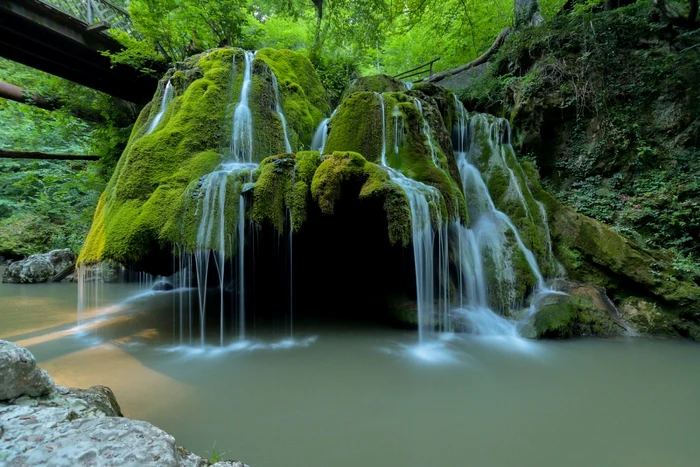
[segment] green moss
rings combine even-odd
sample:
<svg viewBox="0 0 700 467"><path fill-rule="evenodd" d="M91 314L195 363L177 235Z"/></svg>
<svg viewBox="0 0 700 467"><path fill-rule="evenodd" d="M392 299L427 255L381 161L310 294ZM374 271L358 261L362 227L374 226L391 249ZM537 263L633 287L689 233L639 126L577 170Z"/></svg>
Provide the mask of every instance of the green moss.
<svg viewBox="0 0 700 467"><path fill-rule="evenodd" d="M379 162L381 158L382 142L381 109L378 98L374 92L357 92L343 100L328 124L330 130L324 151L329 154L335 151L352 151L367 155L367 160L374 162Z"/></svg>
<svg viewBox="0 0 700 467"><path fill-rule="evenodd" d="M440 194L440 199L431 201L431 209L435 221L439 217L444 220L460 218L467 223L466 203L453 174L457 171L450 145L444 147L437 143L442 140L449 140L449 135L441 139L437 134L446 132L442 121L435 127L431 126L432 150L423 131L423 120L413 98L402 92L382 94L385 108L386 154L388 165L400 171L408 177L436 188ZM326 145L326 151L352 151L366 154L369 161L380 163L383 147L382 114L381 101L376 93L361 91L352 94L344 100L329 123L330 131ZM438 112L431 108L430 104L423 103L424 113L440 119ZM397 140L396 131L397 124L403 130ZM437 166L433 160L433 151Z"/></svg>
<svg viewBox="0 0 700 467"><path fill-rule="evenodd" d="M392 183L386 172L368 161L358 153L350 152L335 152L331 155L325 157L314 174L311 186L311 193L314 200L318 205L322 212L329 215L333 214L335 204L343 195L343 187L348 182L362 183L358 199L383 198L385 211L387 216L389 239L392 244L399 243L405 246L410 243L411 222L410 211L407 198L401 189Z"/></svg>
<svg viewBox="0 0 700 467"><path fill-rule="evenodd" d="M316 128L321 120L330 113L327 95L316 72L308 59L301 54L288 50L278 50L267 48L263 48L256 53L256 60L263 60L276 75L283 102L282 106L288 125L290 133L294 134L299 146L294 145L291 147L309 147Z"/></svg>
<svg viewBox="0 0 700 467"><path fill-rule="evenodd" d="M604 311L596 307L592 298L587 296L571 296L557 299L554 303L546 304L540 308L535 316L533 325L537 337L558 339L576 336L583 337L602 337L618 335L621 330Z"/></svg>
<svg viewBox="0 0 700 467"><path fill-rule="evenodd" d="M108 259L123 263L139 260L154 249L168 248L176 242L192 249L201 212L196 211L201 194L199 178L213 171L224 158L230 144L231 122L241 87L244 56L240 49L225 48L213 50L190 58L166 75L152 103L146 106L140 115L129 142L101 199L93 220L93 226L80 256L79 262L92 262ZM309 140L316 125L327 111L323 89L307 59L293 52L264 50L253 63L253 83L250 100L257 135L264 139L254 140L255 159L259 160L272 153L283 152L282 126L275 111L270 68L278 74L286 113L288 104L301 110L289 113L288 120L292 137ZM145 135L145 129L158 108L166 79L171 79L176 89L176 95L158 127L151 134ZM303 220L303 185L287 189L296 222ZM235 231L238 203L226 203L226 231ZM227 198L236 199L245 181L232 176L226 186ZM268 203L276 202L277 192L269 193ZM280 222L278 214L269 218L279 227Z"/></svg>
<svg viewBox="0 0 700 467"><path fill-rule="evenodd" d="M254 202L252 212L253 219L258 223L269 222L279 231L283 231L286 219L290 208L292 217L294 230L298 231L305 220L309 190L309 186L305 180L299 179L296 174L298 161L295 155L286 154L267 158L260 164L259 175L254 185Z"/></svg>

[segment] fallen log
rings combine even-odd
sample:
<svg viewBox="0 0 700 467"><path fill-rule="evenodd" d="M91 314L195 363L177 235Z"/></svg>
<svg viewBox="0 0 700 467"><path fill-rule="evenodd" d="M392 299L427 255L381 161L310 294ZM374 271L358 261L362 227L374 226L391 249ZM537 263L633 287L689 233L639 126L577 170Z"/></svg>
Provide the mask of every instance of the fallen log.
<svg viewBox="0 0 700 467"><path fill-rule="evenodd" d="M20 87L9 83L0 81L0 97L34 106L48 110L54 110L62 106L58 101L52 99L48 99L36 93L29 91L27 91Z"/></svg>
<svg viewBox="0 0 700 467"><path fill-rule="evenodd" d="M75 263L73 263L68 266L61 271L52 278L49 282L60 282L75 270Z"/></svg>
<svg viewBox="0 0 700 467"><path fill-rule="evenodd" d="M66 101L60 98L46 97L16 85L0 81L0 98L4 98L10 100L52 111L65 107L76 117L90 122L101 123L105 123L105 117L97 110L84 106L68 106Z"/></svg>
<svg viewBox="0 0 700 467"><path fill-rule="evenodd" d="M484 63L498 50L503 43L505 39L510 32L510 27L505 27L498 36L486 52L474 60L466 64L456 68L438 73L423 80L427 82L436 82L453 75L475 67Z"/></svg>

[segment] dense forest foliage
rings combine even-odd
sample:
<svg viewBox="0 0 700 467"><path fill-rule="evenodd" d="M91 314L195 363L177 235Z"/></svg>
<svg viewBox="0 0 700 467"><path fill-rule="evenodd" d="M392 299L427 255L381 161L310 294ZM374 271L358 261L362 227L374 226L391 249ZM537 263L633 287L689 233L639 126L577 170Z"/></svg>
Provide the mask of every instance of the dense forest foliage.
<svg viewBox="0 0 700 467"><path fill-rule="evenodd" d="M697 173L698 150L697 131L698 26L696 21L697 1L615 2L596 0L547 0L523 3L539 8L545 25L515 27L514 0L358 0L203 0L114 0L131 14L135 35L110 30L125 49L109 55L113 63L127 64L157 77L173 63L212 47L231 45L247 49L288 48L306 54L313 62L334 104L354 77L376 73L395 74L437 58L436 72L457 67L481 55L506 26L514 29L486 71L459 92L467 107L507 116L518 130L521 154L537 163L545 184L553 193L580 212L611 224L642 244L674 250L679 267L695 275L700 251L695 241L700 227ZM10 61L0 60L0 79L66 103L53 112L0 99L0 148L103 156L101 162L1 160L0 168L0 255L23 255L56 247L79 249L90 222L93 207L122 150L139 109L132 105ZM679 143L677 134L691 135Z"/></svg>
<svg viewBox="0 0 700 467"><path fill-rule="evenodd" d="M92 154L102 156L99 162L0 159L0 256L16 257L55 248L70 248L78 252L91 223L93 211L100 193L109 177L129 135L136 110L134 106L73 83L4 59L0 58L0 80L20 84L25 88L66 104L52 111L0 98L0 149L81 155Z"/></svg>

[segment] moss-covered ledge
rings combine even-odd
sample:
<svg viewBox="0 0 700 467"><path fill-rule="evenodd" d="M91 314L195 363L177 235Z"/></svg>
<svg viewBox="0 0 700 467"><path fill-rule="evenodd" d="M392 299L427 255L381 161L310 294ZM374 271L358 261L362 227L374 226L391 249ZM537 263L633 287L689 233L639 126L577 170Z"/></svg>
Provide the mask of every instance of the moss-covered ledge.
<svg viewBox="0 0 700 467"><path fill-rule="evenodd" d="M142 111L133 130L130 140L96 209L91 230L79 258L79 263L91 263L108 259L124 264L137 262L158 251L170 254L173 244L194 245L191 224L199 222L188 209L202 193L200 179L230 158L231 121L243 81L244 53L241 49L222 48L212 50L189 58L167 73L153 99ZM254 134L253 161L260 161L269 155L285 151L281 121L274 109L273 71L277 75L283 110L286 116L290 137L297 146L309 144L316 126L328 112L328 103L319 79L309 60L294 51L259 50L253 63L252 87L249 102L253 116ZM156 128L149 132L148 125L160 110L162 96L167 80L175 87L175 95ZM303 196L304 190L299 186L298 198ZM232 180L231 185L240 184L241 180ZM303 220L298 212L296 218Z"/></svg>
<svg viewBox="0 0 700 467"><path fill-rule="evenodd" d="M545 204L550 222L554 252L572 279L603 287L619 303L624 303L628 297L641 297L657 305L667 315L666 326L662 333L673 335L675 329L683 330L676 335L690 336L695 335L700 336L700 286L683 278L672 268L670 256L663 251L646 249L600 222L576 212L558 201L541 187L536 170L530 163L522 163L532 193Z"/></svg>

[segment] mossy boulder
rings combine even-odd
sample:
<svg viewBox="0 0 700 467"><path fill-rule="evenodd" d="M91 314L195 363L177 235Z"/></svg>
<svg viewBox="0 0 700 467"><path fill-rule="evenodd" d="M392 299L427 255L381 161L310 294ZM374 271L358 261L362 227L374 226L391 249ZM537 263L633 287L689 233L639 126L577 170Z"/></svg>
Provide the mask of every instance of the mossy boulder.
<svg viewBox="0 0 700 467"><path fill-rule="evenodd" d="M696 322L685 319L678 313L673 310L664 309L664 305L655 300L646 298L634 297L627 297L622 302L620 306L620 313L622 317L632 324L639 334L660 337L665 337L674 338L681 337L690 338L700 342L700 325Z"/></svg>
<svg viewBox="0 0 700 467"><path fill-rule="evenodd" d="M344 98L354 93L363 91L368 92L400 92L406 90L406 85L402 82L390 76L382 74L376 75L366 76L355 79L346 90L344 94Z"/></svg>
<svg viewBox="0 0 700 467"><path fill-rule="evenodd" d="M345 98L329 122L329 132L325 152L350 151L362 153L370 162L381 164L384 152L387 165L401 172L407 177L436 188L441 194L440 206L435 206L444 222L453 219L467 219L466 204L457 181L459 177L448 132L438 110L428 101L423 101L417 95L406 92L381 93L362 91L351 94ZM382 113L382 101L385 108Z"/></svg>
<svg viewBox="0 0 700 467"><path fill-rule="evenodd" d="M692 337L700 320L700 287L677 273L671 263L671 257L663 251L644 248L601 222L573 211L554 198L541 187L536 169L530 163L523 163L522 167L528 181L529 190L542 202L550 222L553 251L570 278L605 288L618 303L628 297L642 296L659 306L659 310L667 314L667 319L676 323L671 328L676 335ZM667 325L647 327L653 334L656 330L667 335L661 328L670 329Z"/></svg>
<svg viewBox="0 0 700 467"><path fill-rule="evenodd" d="M232 158L230 152L233 114L239 99L245 66L244 52L240 49L222 48L191 57L167 73L152 102L143 109L134 127L130 140L96 209L92 227L78 261L82 263L109 259L122 263L130 263L142 260L154 251L169 252L173 244L193 245L197 217L187 215L202 194L200 178L216 169L223 162ZM263 49L256 55L252 65L252 83L249 100L254 125L253 161L261 161L267 156L285 152L281 120L275 111L272 72L277 75L282 108L293 148L310 144L315 127L328 112L328 104L320 81L308 59L294 52ZM149 123L159 110L163 92L168 79L175 88L175 95L156 128L148 133ZM244 180L233 177L227 190L234 195L242 189Z"/></svg>
<svg viewBox="0 0 700 467"><path fill-rule="evenodd" d="M291 212L292 229L298 231L306 219L310 202L316 203L321 212L326 215L333 215L336 202L350 193L362 200L369 199L382 199L387 221L387 225L390 244L409 245L411 237L411 220L408 200L404 192L392 182L386 171L368 161L360 153L350 152L334 152L333 154L321 156L317 151L295 153L269 157L262 162L253 189L253 201L252 215L254 220L260 224L268 222L280 232L287 224L287 218Z"/></svg>
<svg viewBox="0 0 700 467"><path fill-rule="evenodd" d="M321 120L330 114L330 108L327 95L316 72L307 57L293 51L264 48L257 52L256 59L265 62L276 75L283 102L282 106L291 131L296 135L298 144L292 144L293 149L300 149L310 147L315 130Z"/></svg>
<svg viewBox="0 0 700 467"><path fill-rule="evenodd" d="M560 281L559 288L566 292L561 295L548 295L539 305L533 323L534 337L541 338L552 338L557 339L575 337L611 337L626 334L628 325L617 315L617 311L606 296L604 291L600 288L586 284L567 281Z"/></svg>

